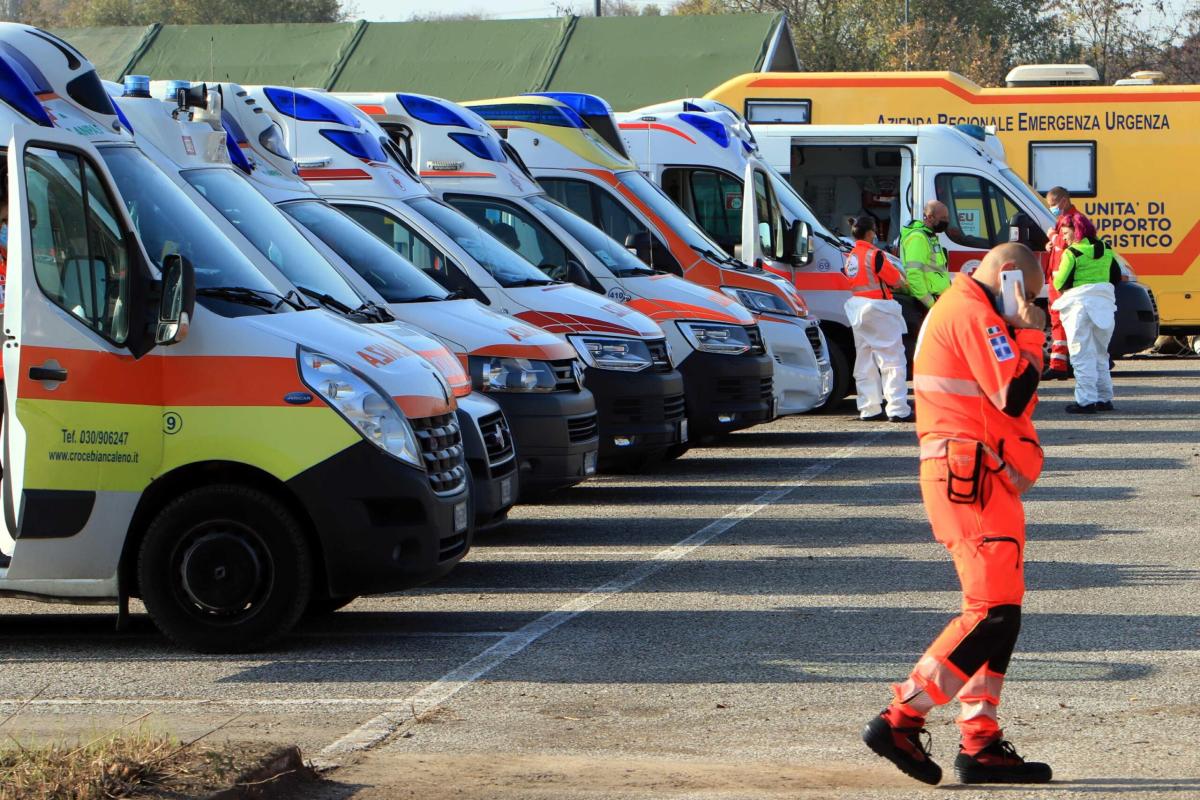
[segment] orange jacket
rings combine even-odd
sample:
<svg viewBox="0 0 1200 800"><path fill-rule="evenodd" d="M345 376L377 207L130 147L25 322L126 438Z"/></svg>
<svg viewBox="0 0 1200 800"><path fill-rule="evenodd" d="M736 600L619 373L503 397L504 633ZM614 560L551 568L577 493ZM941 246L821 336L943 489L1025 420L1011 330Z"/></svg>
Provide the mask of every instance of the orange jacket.
<svg viewBox="0 0 1200 800"><path fill-rule="evenodd" d="M847 256L842 270L850 282L850 290L855 296L873 299L891 299L892 294L888 288L900 285L902 275L884 256L881 250L872 244L863 240L858 240Z"/></svg>
<svg viewBox="0 0 1200 800"><path fill-rule="evenodd" d="M1041 472L1042 454L1031 418L1037 402L1036 391L1043 365L1044 332L1035 329L1011 329L999 312L992 292L972 278L960 275L929 313L919 340L914 363L914 389L922 459L943 457L949 439L982 442L988 455L987 466L1003 475L1011 489L1020 492L1030 487Z"/></svg>

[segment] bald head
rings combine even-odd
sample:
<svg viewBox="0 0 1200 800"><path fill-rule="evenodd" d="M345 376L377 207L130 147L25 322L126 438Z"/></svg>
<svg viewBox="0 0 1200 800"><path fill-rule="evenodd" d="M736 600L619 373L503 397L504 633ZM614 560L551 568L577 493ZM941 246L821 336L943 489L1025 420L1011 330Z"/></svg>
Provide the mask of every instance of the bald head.
<svg viewBox="0 0 1200 800"><path fill-rule="evenodd" d="M1031 301L1040 293L1044 282L1043 270L1037 256L1024 244L1010 242L999 245L993 248L986 254L979 267L972 273L972 277L989 288L999 296L1001 289L1001 272L1012 270L1020 270L1023 274L1023 281L1027 299Z"/></svg>
<svg viewBox="0 0 1200 800"><path fill-rule="evenodd" d="M928 227L935 230L945 230L944 226L939 229L937 224L942 223L947 226L949 222L949 212L947 206L942 202L935 200L930 200L925 205L923 209L923 220Z"/></svg>

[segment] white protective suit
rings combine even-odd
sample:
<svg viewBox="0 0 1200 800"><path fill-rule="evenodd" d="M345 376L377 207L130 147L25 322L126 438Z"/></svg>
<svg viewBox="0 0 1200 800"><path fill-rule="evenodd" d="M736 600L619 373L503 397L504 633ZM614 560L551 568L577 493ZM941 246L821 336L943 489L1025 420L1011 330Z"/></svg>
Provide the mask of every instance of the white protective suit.
<svg viewBox="0 0 1200 800"><path fill-rule="evenodd" d="M1116 303L1114 286L1105 282L1074 287L1063 293L1053 304L1053 309L1058 311L1068 340L1068 348L1075 379L1075 402L1082 406L1102 402L1111 402L1114 394L1109 366L1108 346L1115 328Z"/></svg>
<svg viewBox="0 0 1200 800"><path fill-rule="evenodd" d="M877 415L882 409L886 397L888 417L907 417L911 413L907 397L907 375L903 336L907 331L900 304L894 300L873 299L855 296L847 300L844 307L852 329L856 352L855 367L853 373L856 382L857 406L861 418Z"/></svg>

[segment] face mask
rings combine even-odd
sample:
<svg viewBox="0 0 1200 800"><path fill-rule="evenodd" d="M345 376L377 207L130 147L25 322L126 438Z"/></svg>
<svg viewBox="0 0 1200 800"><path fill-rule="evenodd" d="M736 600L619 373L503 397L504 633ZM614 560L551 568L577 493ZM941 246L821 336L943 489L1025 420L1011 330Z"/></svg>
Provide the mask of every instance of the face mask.
<svg viewBox="0 0 1200 800"><path fill-rule="evenodd" d="M1057 218L1061 217L1062 209L1056 205L1055 207L1051 208L1051 212L1054 217Z"/></svg>
<svg viewBox="0 0 1200 800"><path fill-rule="evenodd" d="M935 233L943 233L948 229L949 225L948 221L943 220L935 223L932 229Z"/></svg>

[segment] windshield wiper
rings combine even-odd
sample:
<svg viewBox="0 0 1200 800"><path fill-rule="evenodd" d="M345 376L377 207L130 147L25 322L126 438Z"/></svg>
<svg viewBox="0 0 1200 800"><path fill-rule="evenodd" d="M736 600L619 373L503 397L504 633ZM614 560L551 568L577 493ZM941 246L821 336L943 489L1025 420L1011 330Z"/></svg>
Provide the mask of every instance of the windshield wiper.
<svg viewBox="0 0 1200 800"><path fill-rule="evenodd" d="M406 303L433 302L454 299L452 296L446 296L426 294L422 295L409 296L392 300L389 302Z"/></svg>
<svg viewBox="0 0 1200 800"><path fill-rule="evenodd" d="M392 322L396 319L393 313L387 308L372 301L365 301L351 312L352 316L375 320L379 322Z"/></svg>
<svg viewBox="0 0 1200 800"><path fill-rule="evenodd" d="M215 287L199 287L196 295L210 297L263 308L273 312L277 310L280 303L285 302L291 304L292 301L278 293L239 286L219 286Z"/></svg>
<svg viewBox="0 0 1200 800"><path fill-rule="evenodd" d="M298 285L297 287L301 293L325 306L346 316L373 319L380 321L391 321L390 312L386 320L379 312L383 310L372 303L364 303L357 307L352 307L340 301L327 293L323 293L308 287Z"/></svg>
<svg viewBox="0 0 1200 800"><path fill-rule="evenodd" d="M535 286L543 286L563 283L563 281L559 281L547 278L542 279L532 278L528 278L504 284L506 288L515 288Z"/></svg>

